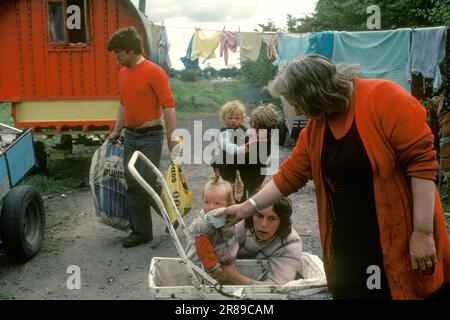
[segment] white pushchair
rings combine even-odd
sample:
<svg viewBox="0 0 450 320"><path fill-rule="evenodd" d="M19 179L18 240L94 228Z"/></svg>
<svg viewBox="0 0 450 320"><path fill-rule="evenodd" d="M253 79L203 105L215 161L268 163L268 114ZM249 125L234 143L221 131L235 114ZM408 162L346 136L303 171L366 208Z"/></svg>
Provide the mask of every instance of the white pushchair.
<svg viewBox="0 0 450 320"><path fill-rule="evenodd" d="M161 198L141 176L135 168L135 163L139 159L145 163L157 176L161 181L169 197L170 203L177 217L180 227L188 242L186 249L193 240L171 196L164 178L159 170L155 167L151 161L137 150L133 155L128 165L129 170L138 183L144 188L155 201L159 208L175 245L179 258L153 257L150 264L148 281L152 299L277 299L329 299L330 295L327 291L325 275L322 262L318 256L307 253L301 253L301 266L298 271L299 279L290 282L285 285L222 285L187 258L186 253L170 220ZM261 269L261 263L256 260L239 260L235 261L237 268L242 274L252 278L256 278Z"/></svg>

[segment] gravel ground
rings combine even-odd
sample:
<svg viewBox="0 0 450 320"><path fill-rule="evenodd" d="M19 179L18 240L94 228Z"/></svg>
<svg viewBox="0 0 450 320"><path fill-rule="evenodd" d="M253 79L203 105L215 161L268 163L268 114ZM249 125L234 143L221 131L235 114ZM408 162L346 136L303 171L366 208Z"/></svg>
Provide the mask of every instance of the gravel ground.
<svg viewBox="0 0 450 320"><path fill-rule="evenodd" d="M148 282L148 271L151 258L156 256L167 257L177 257L172 239L165 231L164 221L154 215L154 239L151 243L128 249L122 248L121 241L127 234L101 224L97 221L90 189L85 187L71 190L46 199L45 204L47 215L46 236L42 250L35 258L25 264L13 265L8 262L4 253L0 250L0 299L149 299ZM322 257L319 235L313 186L309 184L304 188L291 196L294 206L293 225L303 239L304 250ZM195 164L191 165L183 165L187 182L194 195L194 208L184 219L187 224L193 219L199 208L202 187L212 171L208 164ZM79 266L81 273L81 290L69 290L65 284L69 276L68 269L72 265ZM201 117L203 129L221 127L216 115ZM178 121L177 128L186 128L192 132L194 128L193 119L183 119ZM169 163L169 153L165 146L161 166L163 174ZM280 160L286 159L292 149L288 147L280 147Z"/></svg>

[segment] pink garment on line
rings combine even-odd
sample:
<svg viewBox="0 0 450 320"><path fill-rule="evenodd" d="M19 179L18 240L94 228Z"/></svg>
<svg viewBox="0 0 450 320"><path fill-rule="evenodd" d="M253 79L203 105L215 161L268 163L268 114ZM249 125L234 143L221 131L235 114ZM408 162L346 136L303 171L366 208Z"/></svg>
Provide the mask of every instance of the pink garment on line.
<svg viewBox="0 0 450 320"><path fill-rule="evenodd" d="M277 54L278 38L279 32L275 33L264 33L263 36L263 42L266 44L267 48L267 54L266 54L268 59L276 58L278 53Z"/></svg>
<svg viewBox="0 0 450 320"><path fill-rule="evenodd" d="M220 57L224 56L225 64L226 66L228 63L228 50L230 50L234 53L236 52L237 48L237 32L224 31L221 35L220 50Z"/></svg>

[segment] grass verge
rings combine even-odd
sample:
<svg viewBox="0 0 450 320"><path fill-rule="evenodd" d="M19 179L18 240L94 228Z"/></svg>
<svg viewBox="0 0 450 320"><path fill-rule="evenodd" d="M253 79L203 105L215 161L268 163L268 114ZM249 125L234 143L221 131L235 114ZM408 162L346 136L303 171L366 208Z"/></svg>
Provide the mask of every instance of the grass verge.
<svg viewBox="0 0 450 320"><path fill-rule="evenodd" d="M194 113L196 117L200 114L209 114L218 112L219 108L226 102L231 100L235 100L238 93L247 90L251 87L249 84L242 81L236 80L218 81L204 80L192 82L184 81L177 79L171 78L170 81L171 86L174 97L177 104L177 117L183 118L192 117Z"/></svg>
<svg viewBox="0 0 450 320"><path fill-rule="evenodd" d="M75 188L88 186L90 164L92 160L88 159L81 159L79 160L58 160L48 161L48 169L50 173L50 176L35 175L31 175L25 178L21 183L31 185L38 189L42 195L49 195L63 192Z"/></svg>

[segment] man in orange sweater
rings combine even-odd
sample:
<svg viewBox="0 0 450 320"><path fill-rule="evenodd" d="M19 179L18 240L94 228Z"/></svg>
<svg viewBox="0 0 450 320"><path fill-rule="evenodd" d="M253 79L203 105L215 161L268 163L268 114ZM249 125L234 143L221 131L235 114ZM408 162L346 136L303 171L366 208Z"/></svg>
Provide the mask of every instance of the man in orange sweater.
<svg viewBox="0 0 450 320"><path fill-rule="evenodd" d="M120 106L118 111L117 120L113 131L110 135L110 139L114 141L120 136L121 129L125 127L124 138L124 159L127 187L126 197L132 233L123 240L123 247L132 247L153 240L150 206L158 210L150 197L137 183L130 174L127 165L132 155L136 150L140 151L158 167L161 155L164 135L162 123L162 111L163 109L167 134L167 142L170 152L177 142L171 139L176 124L175 102L171 92L167 75L162 68L144 58L142 54L142 40L134 27L121 28L113 34L108 43L108 49L116 54L117 62L123 66L119 73ZM156 176L137 161L137 169L147 182L160 194L161 186L156 185Z"/></svg>
<svg viewBox="0 0 450 320"><path fill-rule="evenodd" d="M310 119L290 157L282 165L279 171L265 187L246 202L229 208L224 212L238 220L272 204L283 196L295 192L313 179L317 201L318 217L325 269L329 288L336 299L418 299L441 297L449 295L450 279L450 244L438 192L434 182L437 165L432 133L425 120L426 111L417 100L398 85L390 81L378 79L360 79L354 66L338 66L320 55L306 55L289 63L268 87L272 94L284 96L298 113L304 112Z"/></svg>

